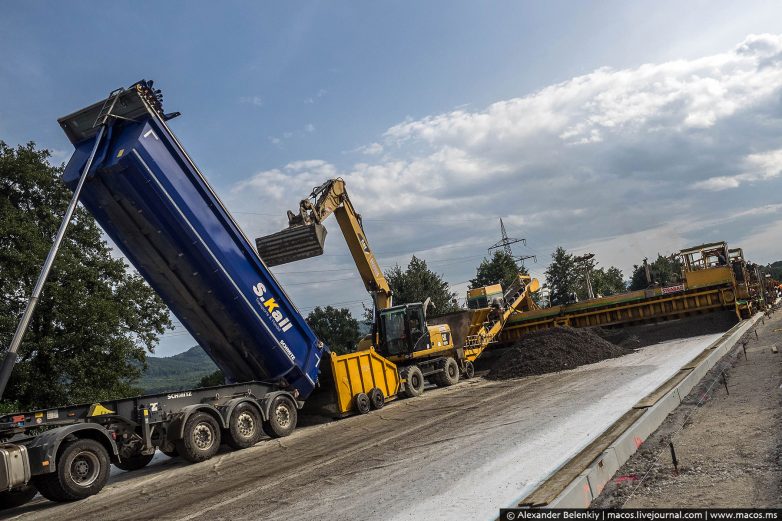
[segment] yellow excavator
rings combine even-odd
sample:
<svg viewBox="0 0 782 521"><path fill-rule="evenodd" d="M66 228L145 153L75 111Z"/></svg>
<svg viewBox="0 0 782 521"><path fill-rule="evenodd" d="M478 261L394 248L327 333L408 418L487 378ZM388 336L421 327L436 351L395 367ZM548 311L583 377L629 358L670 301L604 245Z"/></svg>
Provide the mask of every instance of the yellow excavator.
<svg viewBox="0 0 782 521"><path fill-rule="evenodd" d="M323 222L332 212L337 220L367 291L372 295L374 306L374 321L372 334L360 342L358 349L371 349L398 366L403 385L402 394L412 397L423 393L426 378L439 386L448 386L458 383L460 376L472 377L474 373L473 362L494 339L510 315L523 307L533 305L530 294L538 290L538 280L521 275L502 296L501 304L478 311L471 311L466 323L458 326L459 342L455 342L449 323L428 324L426 315L429 302L408 303L394 306L392 292L369 245L360 217L349 199L344 181L340 178L330 180L313 189L309 197L300 202L298 214L288 211L289 227L277 233L256 239L256 246L261 257L269 267L323 254L326 232Z"/></svg>

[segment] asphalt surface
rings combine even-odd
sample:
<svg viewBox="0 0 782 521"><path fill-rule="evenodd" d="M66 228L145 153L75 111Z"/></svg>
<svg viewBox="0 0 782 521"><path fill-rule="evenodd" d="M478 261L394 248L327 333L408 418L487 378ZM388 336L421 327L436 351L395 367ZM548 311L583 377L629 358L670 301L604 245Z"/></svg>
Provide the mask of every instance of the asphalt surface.
<svg viewBox="0 0 782 521"><path fill-rule="evenodd" d="M654 345L625 356L563 372L498 382L475 378L446 389L428 389L422 397L389 403L383 410L328 423L300 428L292 436L278 440L265 440L245 451L225 452L202 464L189 464L161 456L145 469L129 473L116 472L101 494L76 503L58 504L38 498L17 510L4 512L9 518L26 520L77 519L123 520L136 519L207 520L295 519L303 517L325 520L370 519L493 519L501 506L511 505L578 451L639 400L721 335L715 334Z"/></svg>

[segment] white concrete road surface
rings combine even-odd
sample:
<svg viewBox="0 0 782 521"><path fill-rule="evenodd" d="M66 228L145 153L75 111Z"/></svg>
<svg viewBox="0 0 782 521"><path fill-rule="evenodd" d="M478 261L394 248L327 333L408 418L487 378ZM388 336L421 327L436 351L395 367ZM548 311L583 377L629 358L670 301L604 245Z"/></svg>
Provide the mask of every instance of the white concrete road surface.
<svg viewBox="0 0 782 521"><path fill-rule="evenodd" d="M381 412L298 429L292 436L277 441L265 440L249 450L223 453L209 461L192 466L160 455L148 468L131 473L115 472L109 485L98 495L78 503L54 504L39 498L12 513L12 519L148 519L201 520L310 519L327 520L494 519L500 507L512 505L613 423L619 417L720 336L716 334L652 345L626 356L559 373L502 382L492 382L477 378L447 389L427 390L423 397L389 404Z"/></svg>

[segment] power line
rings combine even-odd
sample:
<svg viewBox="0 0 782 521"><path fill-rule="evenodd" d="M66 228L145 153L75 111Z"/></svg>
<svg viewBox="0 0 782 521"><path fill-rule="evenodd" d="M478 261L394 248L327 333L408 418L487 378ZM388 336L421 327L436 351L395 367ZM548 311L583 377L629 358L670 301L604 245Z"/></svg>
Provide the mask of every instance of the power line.
<svg viewBox="0 0 782 521"><path fill-rule="evenodd" d="M482 220L493 220L497 217L479 217L468 219L392 219L374 218L362 217L362 222L378 222L401 223L418 223L422 222L446 224L455 223L471 223ZM268 217L284 217L284 215L246 211L231 211L231 213L237 214L254 215Z"/></svg>

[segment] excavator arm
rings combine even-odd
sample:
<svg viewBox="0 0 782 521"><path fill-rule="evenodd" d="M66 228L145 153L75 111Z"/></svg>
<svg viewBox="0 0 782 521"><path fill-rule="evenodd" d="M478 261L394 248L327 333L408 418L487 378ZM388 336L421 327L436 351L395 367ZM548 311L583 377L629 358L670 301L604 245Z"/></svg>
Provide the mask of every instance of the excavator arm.
<svg viewBox="0 0 782 521"><path fill-rule="evenodd" d="M256 244L259 254L269 267L307 258L322 254L326 235L326 230L322 223L332 212L336 218L356 266L368 292L372 295L375 307L377 311L392 306L392 292L375 256L370 248L364 232L360 214L356 212L348 196L344 181L340 178L329 180L313 190L309 197L300 202L298 214L288 211L289 227L277 233L256 239Z"/></svg>

